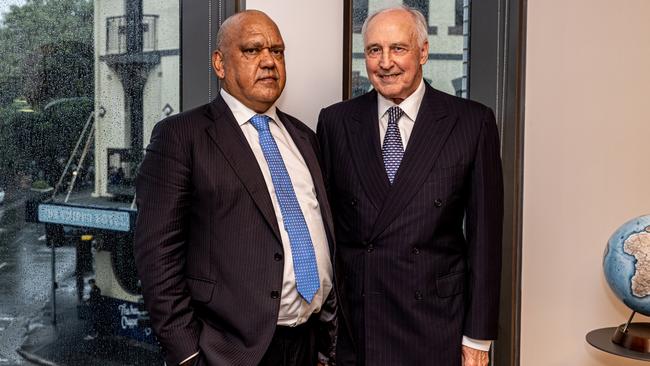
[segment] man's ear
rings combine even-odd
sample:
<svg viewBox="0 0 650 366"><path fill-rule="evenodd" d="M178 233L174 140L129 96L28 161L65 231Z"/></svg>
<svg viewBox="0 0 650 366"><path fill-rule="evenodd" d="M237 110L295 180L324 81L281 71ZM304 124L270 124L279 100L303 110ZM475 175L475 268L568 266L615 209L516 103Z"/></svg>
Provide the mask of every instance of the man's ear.
<svg viewBox="0 0 650 366"><path fill-rule="evenodd" d="M429 45L428 41L425 41L420 50L420 65L424 65L427 62L429 54Z"/></svg>
<svg viewBox="0 0 650 366"><path fill-rule="evenodd" d="M223 55L220 50L215 50L212 56L212 65L215 73L219 79L224 79L225 75L224 67L223 62Z"/></svg>

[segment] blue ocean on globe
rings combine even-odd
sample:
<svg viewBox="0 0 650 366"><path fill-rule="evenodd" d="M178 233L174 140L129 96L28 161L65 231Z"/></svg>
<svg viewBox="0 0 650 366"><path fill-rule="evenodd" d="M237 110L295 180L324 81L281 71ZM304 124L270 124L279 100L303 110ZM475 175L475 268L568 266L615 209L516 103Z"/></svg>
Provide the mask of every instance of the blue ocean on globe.
<svg viewBox="0 0 650 366"><path fill-rule="evenodd" d="M620 300L633 310L650 317L650 215L644 215L633 219L625 223L613 233L608 242L604 253L603 262L604 273L609 286Z"/></svg>

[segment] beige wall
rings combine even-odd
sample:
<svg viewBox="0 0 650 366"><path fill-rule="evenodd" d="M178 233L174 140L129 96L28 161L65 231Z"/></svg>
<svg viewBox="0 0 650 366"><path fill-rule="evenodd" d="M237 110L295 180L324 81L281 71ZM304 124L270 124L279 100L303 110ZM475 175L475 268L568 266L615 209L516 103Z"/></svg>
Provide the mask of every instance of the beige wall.
<svg viewBox="0 0 650 366"><path fill-rule="evenodd" d="M650 0L528 0L528 21L525 159L521 366L626 366L647 364L611 356L594 349L583 340L590 329L612 326L625 321L630 313L611 293L602 275L601 260L606 241L616 227L631 217L650 212L650 114L646 114L650 84L650 24L646 21L650 13ZM277 21L287 44L288 84L280 102L280 107L302 119L313 128L320 107L337 101L341 98L342 0L333 1L330 7L317 0L246 0L247 8L264 10Z"/></svg>
<svg viewBox="0 0 650 366"><path fill-rule="evenodd" d="M646 365L639 361L631 361L602 353L587 345L583 339L590 329L617 325L625 321L630 312L613 296L602 275L601 260L606 241L611 233L621 224L634 216L650 213L650 116L648 112L650 79L650 0L528 0L525 148L521 366L542 366ZM636 319L649 321L640 316Z"/></svg>
<svg viewBox="0 0 650 366"><path fill-rule="evenodd" d="M257 9L265 12L279 25L286 47L287 84L279 102L280 109L298 118L315 130L320 109L341 100L342 94L343 10L343 0L327 0L328 7L322 0L246 0L246 9Z"/></svg>

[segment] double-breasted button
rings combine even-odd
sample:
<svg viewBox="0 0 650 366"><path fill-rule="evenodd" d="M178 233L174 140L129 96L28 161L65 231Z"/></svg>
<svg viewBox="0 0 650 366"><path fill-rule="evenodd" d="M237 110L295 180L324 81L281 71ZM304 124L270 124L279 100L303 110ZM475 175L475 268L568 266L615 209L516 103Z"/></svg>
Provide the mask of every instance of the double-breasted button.
<svg viewBox="0 0 650 366"><path fill-rule="evenodd" d="M281 296L280 295L279 291L271 291L271 294L270 295L272 299L277 299Z"/></svg>
<svg viewBox="0 0 650 366"><path fill-rule="evenodd" d="M412 254L416 255L420 254L420 248L416 246L415 246L413 247L412 248Z"/></svg>
<svg viewBox="0 0 650 366"><path fill-rule="evenodd" d="M367 245L366 249L368 253L370 253L374 251L374 245L371 243Z"/></svg>
<svg viewBox="0 0 650 366"><path fill-rule="evenodd" d="M283 257L281 253L275 253L274 256L274 260L277 261L282 261Z"/></svg>
<svg viewBox="0 0 650 366"><path fill-rule="evenodd" d="M443 203L441 199L436 199L434 202L434 206L437 208L443 207L442 206Z"/></svg>
<svg viewBox="0 0 650 366"><path fill-rule="evenodd" d="M350 200L350 206L354 207L355 206L359 203L358 202L356 198L355 200L354 198Z"/></svg>
<svg viewBox="0 0 650 366"><path fill-rule="evenodd" d="M416 290L414 296L416 300L421 300L423 299L423 295L421 291L417 290L417 292Z"/></svg>

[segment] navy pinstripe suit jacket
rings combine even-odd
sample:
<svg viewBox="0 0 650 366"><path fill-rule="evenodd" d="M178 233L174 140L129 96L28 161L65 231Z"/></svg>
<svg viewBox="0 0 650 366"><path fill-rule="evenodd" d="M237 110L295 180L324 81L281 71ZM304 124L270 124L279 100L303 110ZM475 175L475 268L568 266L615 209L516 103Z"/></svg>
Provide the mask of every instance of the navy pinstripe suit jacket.
<svg viewBox="0 0 650 366"><path fill-rule="evenodd" d="M483 105L442 93L428 86L400 167L392 187L384 170L380 146L377 113L377 93L373 91L354 99L336 104L322 110L319 118L318 136L323 154L323 163L333 211L337 244L337 275L340 306L347 327L340 326L337 354L339 365L443 366L460 365L462 334L477 339L495 339L497 331L501 252L503 193L498 131L492 111Z"/></svg>
<svg viewBox="0 0 650 366"><path fill-rule="evenodd" d="M255 157L229 108L220 96L210 104L167 118L156 125L137 179L137 195L138 213L134 252L146 306L150 314L154 330L166 353L167 365L175 365L200 349L199 365L257 365L267 349L277 324L283 269L283 249L277 221L267 187ZM278 115L300 151L312 175L333 257L333 225L319 163L316 136L310 129L296 119L278 110ZM330 321L322 326L320 351L327 355L332 341L327 334L334 324ZM334 295L332 290L328 303L323 306L321 319L332 320Z"/></svg>

